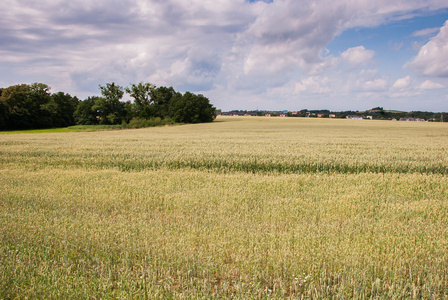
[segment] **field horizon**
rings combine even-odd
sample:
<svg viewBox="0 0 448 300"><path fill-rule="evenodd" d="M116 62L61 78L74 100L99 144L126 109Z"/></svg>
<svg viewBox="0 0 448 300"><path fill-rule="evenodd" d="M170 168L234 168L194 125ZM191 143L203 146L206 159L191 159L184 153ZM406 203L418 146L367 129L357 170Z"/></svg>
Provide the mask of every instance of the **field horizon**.
<svg viewBox="0 0 448 300"><path fill-rule="evenodd" d="M214 123L109 131L0 134L0 265L0 298L110 298L167 299L215 298L300 299L345 298L448 299L448 234L446 227L448 220L448 125L444 123L427 123L293 118L235 117L218 117Z"/></svg>

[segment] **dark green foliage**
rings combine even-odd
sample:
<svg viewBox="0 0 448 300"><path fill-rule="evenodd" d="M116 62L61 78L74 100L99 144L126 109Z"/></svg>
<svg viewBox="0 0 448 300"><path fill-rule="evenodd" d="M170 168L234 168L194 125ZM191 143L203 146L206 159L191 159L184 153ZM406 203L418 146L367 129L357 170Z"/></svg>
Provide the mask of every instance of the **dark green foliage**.
<svg viewBox="0 0 448 300"><path fill-rule="evenodd" d="M201 95L196 95L188 92L183 95L177 92L171 87L158 87L149 83L132 84L130 88L124 88L112 82L103 86L99 86L102 96L89 97L83 101L79 101L77 97L61 92L50 94L48 85L42 83L22 84L0 89L0 130L9 130L65 127L75 125L123 125L127 127L128 122L132 128L170 124L174 122L189 123L212 122L216 116L216 109L209 103L209 99ZM125 102L121 101L126 91L133 98L133 102Z"/></svg>
<svg viewBox="0 0 448 300"><path fill-rule="evenodd" d="M209 99L200 94L196 95L189 92L186 92L183 96L177 95L173 98L173 102L171 108L171 114L176 122L185 123L194 123L211 122L216 118L215 108L209 103Z"/></svg>
<svg viewBox="0 0 448 300"><path fill-rule="evenodd" d="M36 116L40 107L40 103L42 95L36 99L33 98L33 93L30 85L25 84L21 84L2 89L0 100L6 108L6 122L4 129L23 129L32 128L39 124Z"/></svg>
<svg viewBox="0 0 448 300"><path fill-rule="evenodd" d="M7 123L8 119L8 107L7 105L4 101L0 101L0 129L5 128L6 128ZM1 89L0 91L0 97L1 95Z"/></svg>
<svg viewBox="0 0 448 300"><path fill-rule="evenodd" d="M114 83L108 84L107 82L106 86L99 86L103 97L96 98L94 106L93 105L92 110L96 111L99 118L99 124L104 125L112 125L121 124L124 119L126 115L125 107L125 103L119 101L123 98L124 92L124 88Z"/></svg>
<svg viewBox="0 0 448 300"><path fill-rule="evenodd" d="M133 117L141 118L145 119L150 118L152 113L150 108L153 101L151 96L151 92L155 87L153 84L140 82L139 84L132 84L130 88L127 86L126 91L134 100L133 104L128 105L127 109L128 113L130 112Z"/></svg>
<svg viewBox="0 0 448 300"><path fill-rule="evenodd" d="M34 83L30 85L23 84L12 86L1 90L0 99L0 129L22 129L41 128L62 127L76 124L73 115L78 103L78 99L67 94L61 92L54 94L49 93L49 88L46 84L40 83Z"/></svg>
<svg viewBox="0 0 448 300"><path fill-rule="evenodd" d="M11 124L16 117L13 116L17 114L18 107L16 98L19 98L18 95L15 95L14 90L18 94L20 86L16 85L17 86L11 86L7 88L2 88L0 91L0 110L1 118L0 116L1 121L2 129L14 128Z"/></svg>
<svg viewBox="0 0 448 300"><path fill-rule="evenodd" d="M172 98L177 94L173 88L174 87L162 87L164 86L156 88L154 87L151 92L151 99L152 99L156 109L155 110L155 116L158 117L164 118L168 116L169 115L169 111L171 104Z"/></svg>
<svg viewBox="0 0 448 300"><path fill-rule="evenodd" d="M58 92L53 94L52 95L50 103L53 108L54 115L53 118L53 127L63 127L70 126L76 124L74 116L74 112L75 112L79 102L78 98L62 92Z"/></svg>
<svg viewBox="0 0 448 300"><path fill-rule="evenodd" d="M89 97L83 101L79 102L79 103L74 113L74 117L77 125L95 125L99 124L96 112L92 109L95 104L95 102L99 97L95 96L93 97Z"/></svg>
<svg viewBox="0 0 448 300"><path fill-rule="evenodd" d="M136 120L152 120L159 117L162 120L169 118L179 123L193 123L212 122L216 117L216 109L209 103L209 99L201 95L197 95L187 92L183 95L177 92L171 87L159 87L157 88L153 85L140 83L137 85L133 85L125 90L135 99L132 104L127 110L131 110Z"/></svg>

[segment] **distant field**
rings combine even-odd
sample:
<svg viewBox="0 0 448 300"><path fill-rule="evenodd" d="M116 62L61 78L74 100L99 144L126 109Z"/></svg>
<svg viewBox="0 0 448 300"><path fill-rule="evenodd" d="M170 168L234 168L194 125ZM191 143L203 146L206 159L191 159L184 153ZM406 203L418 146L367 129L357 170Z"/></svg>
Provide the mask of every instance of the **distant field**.
<svg viewBox="0 0 448 300"><path fill-rule="evenodd" d="M193 298L366 298L433 299L448 298L448 125L444 123L428 123L294 118L222 117L213 123L129 130L78 132L48 132L0 135L0 299L23 298L55 299L86 298L188 299Z"/></svg>

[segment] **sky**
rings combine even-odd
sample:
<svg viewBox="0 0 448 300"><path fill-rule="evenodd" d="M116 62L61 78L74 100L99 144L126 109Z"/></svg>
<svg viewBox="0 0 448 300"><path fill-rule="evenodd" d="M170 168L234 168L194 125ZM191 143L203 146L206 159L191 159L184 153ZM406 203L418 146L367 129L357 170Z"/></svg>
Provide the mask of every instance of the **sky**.
<svg viewBox="0 0 448 300"><path fill-rule="evenodd" d="M100 94L99 85L114 82L124 87L134 83L147 82L160 86L172 86L177 91L184 92L188 91L206 96L215 107L224 110L277 110L328 109L333 111L364 110L379 106L385 109L409 111L448 111L448 0L273 0L267 1L229 0L1 0L0 8L0 88L17 84L39 82L48 84L53 92L63 91L81 99Z"/></svg>

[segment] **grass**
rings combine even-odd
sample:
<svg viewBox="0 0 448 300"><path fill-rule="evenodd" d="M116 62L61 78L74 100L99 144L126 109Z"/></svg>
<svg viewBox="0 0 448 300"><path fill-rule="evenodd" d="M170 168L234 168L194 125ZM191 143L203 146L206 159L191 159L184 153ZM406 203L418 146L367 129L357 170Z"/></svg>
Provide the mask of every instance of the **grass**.
<svg viewBox="0 0 448 300"><path fill-rule="evenodd" d="M0 134L15 133L45 133L68 132L100 131L111 130L132 129L139 128L160 126L175 125L175 124L182 125L179 123L175 123L172 119L166 118L167 119L162 119L159 117L147 119L143 119L135 118L130 121L129 124L124 123L123 125L78 125L61 128L32 129L20 130L0 131Z"/></svg>
<svg viewBox="0 0 448 300"><path fill-rule="evenodd" d="M321 120L223 117L216 123L119 131L47 133L25 135L7 134L0 138L0 298L161 298L187 299L194 298L349 298L442 299L448 297L448 234L446 230L448 219L448 181L446 177L448 129L443 123L358 122L350 120Z"/></svg>
<svg viewBox="0 0 448 300"><path fill-rule="evenodd" d="M15 133L13 134L22 133L46 133L69 132L73 132L92 131L115 130L119 129L123 129L123 125L74 125L76 126L71 126L63 128L54 128L23 130L1 131L0 130L0 134L6 134Z"/></svg>

